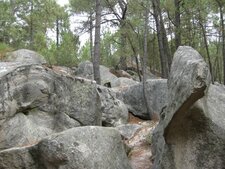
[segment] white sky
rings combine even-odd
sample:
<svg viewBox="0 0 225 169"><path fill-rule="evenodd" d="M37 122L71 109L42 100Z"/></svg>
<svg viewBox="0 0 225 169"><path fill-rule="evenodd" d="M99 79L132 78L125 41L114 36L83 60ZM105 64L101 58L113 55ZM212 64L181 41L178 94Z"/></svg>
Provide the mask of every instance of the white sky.
<svg viewBox="0 0 225 169"><path fill-rule="evenodd" d="M57 0L57 3L61 5L61 6L65 6L64 5L69 3L69 0Z"/></svg>
<svg viewBox="0 0 225 169"><path fill-rule="evenodd" d="M71 17L70 21L71 27L72 32L76 26L77 27L78 25L78 28L80 24L79 22L83 21L87 18L84 18L81 16L78 15L76 16ZM82 47L89 38L89 33L83 33L79 35L79 39L81 43L81 45ZM56 0L57 3L62 6L69 4L69 0ZM102 26L102 32L104 32L104 30L110 30L111 32L115 32L116 29L114 28L106 29L106 27ZM94 32L93 33L94 35Z"/></svg>
<svg viewBox="0 0 225 169"><path fill-rule="evenodd" d="M74 17L70 19L72 21L70 21L72 32L76 26L77 23L75 21L79 22L83 19L82 18L78 16L76 17L78 18ZM89 38L89 34L87 33L82 33L84 34L80 35L79 39L81 43L81 45L82 47ZM56 0L57 3L62 6L69 4L69 0Z"/></svg>

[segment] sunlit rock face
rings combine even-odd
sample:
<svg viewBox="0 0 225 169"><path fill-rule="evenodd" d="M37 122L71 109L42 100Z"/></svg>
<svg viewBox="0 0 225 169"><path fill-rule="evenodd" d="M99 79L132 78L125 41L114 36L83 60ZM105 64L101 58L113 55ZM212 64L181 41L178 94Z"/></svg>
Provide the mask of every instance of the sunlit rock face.
<svg viewBox="0 0 225 169"><path fill-rule="evenodd" d="M5 150L0 152L0 169L16 169L20 168L29 169L53 169L57 168L64 169L125 169L131 169L128 159L125 152L119 132L112 128L99 127L95 126L87 126L83 127L79 127L70 129L47 137L41 140L39 143L32 146L14 148Z"/></svg>
<svg viewBox="0 0 225 169"><path fill-rule="evenodd" d="M33 144L42 138L53 133L62 131L73 127L89 125L101 125L101 116L99 95L96 89L96 84L92 81L59 74L44 66L31 64L25 65L14 63L0 63L1 70L0 75L0 149L2 149L29 144Z"/></svg>
<svg viewBox="0 0 225 169"><path fill-rule="evenodd" d="M210 85L210 73L207 65L199 54L199 53L190 47L184 46L178 48L174 56L169 79L168 80L168 105L161 115L161 119L153 135L153 150L154 162L153 169L209 169L213 168L222 169L224 168L225 161L224 157L225 153L224 149L225 147L225 124L224 126L225 113L224 104L220 102L224 99L224 87L218 86Z"/></svg>
<svg viewBox="0 0 225 169"><path fill-rule="evenodd" d="M33 51L26 49L20 49L12 52L8 52L6 55L6 59L5 57L4 61L9 62L16 62L26 64L45 64L47 63L43 56L42 56L39 54Z"/></svg>

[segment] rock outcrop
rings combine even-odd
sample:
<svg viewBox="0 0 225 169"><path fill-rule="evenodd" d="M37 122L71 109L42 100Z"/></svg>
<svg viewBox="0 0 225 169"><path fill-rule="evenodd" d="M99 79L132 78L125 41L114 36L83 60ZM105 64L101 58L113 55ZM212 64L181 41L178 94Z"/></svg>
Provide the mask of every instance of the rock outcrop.
<svg viewBox="0 0 225 169"><path fill-rule="evenodd" d="M1 70L0 75L0 145L0 149L9 148L15 146L20 146L34 143L48 135L68 129L73 127L89 125L101 125L101 119L100 100L97 90L96 91L97 85L92 81L58 74L46 67L39 65L23 65L12 63L0 63Z"/></svg>
<svg viewBox="0 0 225 169"><path fill-rule="evenodd" d="M83 62L79 64L77 69L76 72L76 76L78 76L89 79L93 80L94 79L93 72L93 65L90 61L86 61L84 62ZM100 69L101 83L103 85L109 83L110 83L111 87L114 87L115 86L115 82L117 78L115 75L110 72L110 69L102 65L100 65Z"/></svg>
<svg viewBox="0 0 225 169"><path fill-rule="evenodd" d="M126 105L128 108L129 112L130 112L136 116L141 118L144 119L150 119L145 103L143 93L143 87L142 83L139 83L139 84L127 86L119 89L118 88L114 91L117 92L117 97L123 101ZM167 85L167 80L165 79L148 79L146 84L147 90L147 99L149 104L151 108L151 113L155 113L158 114L161 112L162 108L166 106L167 100L167 92L168 94Z"/></svg>
<svg viewBox="0 0 225 169"><path fill-rule="evenodd" d="M131 169L122 143L120 134L115 129L111 128L107 128L90 126L81 127L70 129L66 131L56 134L50 136L45 138L37 144L33 146L23 147L0 151L0 169L16 169L20 168L29 169L54 169L58 168L63 169L118 169Z"/></svg>
<svg viewBox="0 0 225 169"><path fill-rule="evenodd" d="M116 98L116 94L110 89L106 87L102 86L98 86L98 88L97 88L100 98L101 103L102 121L102 125L104 126L111 127L115 127L122 124L126 124L128 121L128 110L125 104L120 100Z"/></svg>
<svg viewBox="0 0 225 169"><path fill-rule="evenodd" d="M47 63L43 56L42 56L39 54L33 51L26 49L21 49L16 51L10 52L9 51L6 55L6 58L4 60L7 62L19 62L25 64L45 64Z"/></svg>
<svg viewBox="0 0 225 169"><path fill-rule="evenodd" d="M207 65L199 54L199 53L190 47L182 46L184 47L179 47L174 56L169 79L168 80L168 104L166 109L161 114L161 119L153 135L153 145L154 164L153 169L209 169L214 168L219 169L223 169L225 165L225 158L224 160L225 152L224 150L225 146L225 127L224 122L225 116L224 105L220 102L225 99L224 92L225 92L224 87L210 85L210 73Z"/></svg>

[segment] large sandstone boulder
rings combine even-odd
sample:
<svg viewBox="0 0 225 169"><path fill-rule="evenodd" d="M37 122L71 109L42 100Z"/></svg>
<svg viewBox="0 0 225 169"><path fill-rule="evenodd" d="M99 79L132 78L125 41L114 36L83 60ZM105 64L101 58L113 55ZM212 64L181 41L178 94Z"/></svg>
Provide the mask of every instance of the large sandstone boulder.
<svg viewBox="0 0 225 169"><path fill-rule="evenodd" d="M125 77L119 77L119 78L115 80L113 84L114 86L111 87L122 88L127 87L139 84L139 82L138 81L134 81L133 79Z"/></svg>
<svg viewBox="0 0 225 169"><path fill-rule="evenodd" d="M96 84L92 81L76 78L69 76L61 75L47 68L40 65L23 65L12 63L0 63L0 127L0 149L29 144L33 144L42 138L53 133L62 131L66 129L78 126L93 125L101 125L101 117L100 102Z"/></svg>
<svg viewBox="0 0 225 169"><path fill-rule="evenodd" d="M135 85L127 86L123 88L115 90L117 93L117 97L123 101L126 105L128 108L129 112L143 119L150 119L145 103L143 93L143 85L144 84L140 83ZM146 84L147 90L147 100L149 104L151 109L151 113L155 113L158 114L161 112L162 108L166 106L167 100L167 91L168 93L167 86L167 80L165 79L148 79Z"/></svg>
<svg viewBox="0 0 225 169"><path fill-rule="evenodd" d="M66 131L50 136L40 141L37 145L29 147L17 148L1 151L0 152L0 169L16 169L20 168L27 169L90 169L131 169L122 143L120 134L116 130L112 128L108 128L98 127L88 126L90 127L81 127L70 129Z"/></svg>
<svg viewBox="0 0 225 169"><path fill-rule="evenodd" d="M33 51L26 49L20 49L12 52L8 52L6 55L6 57L5 61L8 62L19 62L25 64L25 63L30 64L45 64L47 63L43 56L42 56L39 54Z"/></svg>
<svg viewBox="0 0 225 169"><path fill-rule="evenodd" d="M225 153L224 149L225 145L225 127L224 123L225 117L225 106L223 102L225 98L225 87L210 85L210 73L207 65L199 54L199 53L194 50L190 47L182 46L184 47L179 47L174 56L170 76L168 80L168 86L169 90L168 97L168 105L164 112L161 115L161 119L153 135L153 145L154 164L153 169L209 169L213 168L220 169L224 169L225 159L224 160Z"/></svg>
<svg viewBox="0 0 225 169"><path fill-rule="evenodd" d="M122 101L117 99L116 96L116 94L110 89L103 86L98 86L97 90L98 90L101 102L102 120L102 125L105 126L111 127L116 126L123 124L126 124L128 121L128 110L126 106Z"/></svg>
<svg viewBox="0 0 225 169"><path fill-rule="evenodd" d="M87 61L83 62L78 65L78 69L76 71L76 75L81 77L93 80L94 79L93 72L93 65L90 61ZM110 83L112 87L115 86L115 82L117 79L117 77L113 74L110 72L110 69L102 65L100 65L100 69L101 83L103 85L107 83Z"/></svg>

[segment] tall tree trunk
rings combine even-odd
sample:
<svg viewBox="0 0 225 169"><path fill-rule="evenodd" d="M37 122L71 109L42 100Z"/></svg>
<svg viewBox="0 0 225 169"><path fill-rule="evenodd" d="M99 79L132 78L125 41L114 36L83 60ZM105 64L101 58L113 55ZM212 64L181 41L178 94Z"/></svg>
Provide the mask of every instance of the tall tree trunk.
<svg viewBox="0 0 225 169"><path fill-rule="evenodd" d="M56 20L56 46L58 50L59 47L59 18L57 15Z"/></svg>
<svg viewBox="0 0 225 169"><path fill-rule="evenodd" d="M164 23L161 10L160 5L160 1L158 1L159 5L158 7L159 11L160 24L162 35L162 39L165 56L167 63L168 68L167 72L168 70L167 74L169 74L171 65L172 63L172 58L170 52L169 44L168 42L166 30L164 26Z"/></svg>
<svg viewBox="0 0 225 169"><path fill-rule="evenodd" d="M225 34L224 19L223 12L224 6L223 2L220 1L222 0L215 0L217 3L219 8L220 16L221 31L222 41L222 47L223 63L223 82L225 85Z"/></svg>
<svg viewBox="0 0 225 169"><path fill-rule="evenodd" d="M33 4L33 0L30 0L30 6L31 4L30 8L31 6L30 15L30 48L33 49L34 39L34 33L33 18L33 6L34 8Z"/></svg>
<svg viewBox="0 0 225 169"><path fill-rule="evenodd" d="M124 26L121 26L122 31L121 35L120 39L121 37L120 44L121 42L120 47L120 56L121 54L120 59L120 61L119 68L123 70L126 70L127 68L127 58L125 50L126 52L126 36L124 32L123 33L124 29Z"/></svg>
<svg viewBox="0 0 225 169"><path fill-rule="evenodd" d="M100 0L96 0L96 14L95 31L95 38L94 51L93 66L94 76L94 80L98 83L96 84L101 84L100 69L100 65L99 67L100 61L100 36L101 20L101 7Z"/></svg>
<svg viewBox="0 0 225 169"><path fill-rule="evenodd" d="M223 8L224 8L220 3L219 9L220 7L220 17L221 23L222 37L222 48L223 62L223 82L225 85L225 34L224 21Z"/></svg>
<svg viewBox="0 0 225 169"><path fill-rule="evenodd" d="M143 63L142 67L143 77L143 94L146 107L147 111L148 115L149 113L150 119L154 120L153 119L153 116L150 106L148 102L147 92L146 79L147 81L146 69L148 53L148 35L147 37L148 33L148 18L149 20L148 16L149 14L148 9L146 9L145 14L145 22L144 31L145 29L144 34L144 48Z"/></svg>
<svg viewBox="0 0 225 169"><path fill-rule="evenodd" d="M90 12L90 17L89 15L90 19L90 24L89 22L90 26L89 24L90 28L90 56L93 63L93 58L94 54L92 53L94 53L93 48L93 14L94 13Z"/></svg>
<svg viewBox="0 0 225 169"><path fill-rule="evenodd" d="M135 59L137 72L139 79L139 80L141 83L142 79L140 71L139 61L137 51L131 39L128 37L129 42L131 46Z"/></svg>
<svg viewBox="0 0 225 169"><path fill-rule="evenodd" d="M210 54L207 40L206 32L204 26L201 22L200 20L199 22L200 26L202 30L204 42L207 55L209 66L210 71L212 78L212 83L214 83L214 76L212 66Z"/></svg>
<svg viewBox="0 0 225 169"><path fill-rule="evenodd" d="M159 49L161 65L162 77L164 78L168 78L169 70L168 58L166 50L167 50L165 46L164 47L165 43L163 41L167 40L168 39L162 36L165 36L165 32L161 29L164 28L164 27L161 14L161 10L159 5L160 5L158 0L152 0L152 1L154 16L156 24L157 34Z"/></svg>
<svg viewBox="0 0 225 169"><path fill-rule="evenodd" d="M120 55L121 53L120 60L120 69L125 70L127 69L127 64L126 47L126 35L125 31L126 23L127 5L127 3L123 0L118 0L119 6L122 12L122 14L120 20L120 29L122 30L121 35L121 39L120 52L121 50Z"/></svg>
<svg viewBox="0 0 225 169"><path fill-rule="evenodd" d="M181 44L181 37L180 22L180 4L182 0L174 0L175 10L175 18L174 22L175 26L175 42L176 50Z"/></svg>

